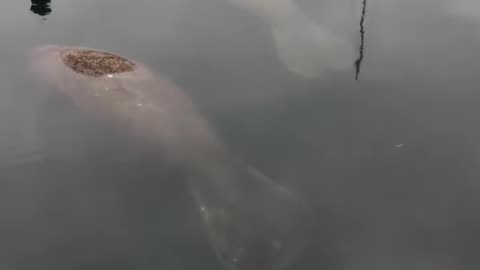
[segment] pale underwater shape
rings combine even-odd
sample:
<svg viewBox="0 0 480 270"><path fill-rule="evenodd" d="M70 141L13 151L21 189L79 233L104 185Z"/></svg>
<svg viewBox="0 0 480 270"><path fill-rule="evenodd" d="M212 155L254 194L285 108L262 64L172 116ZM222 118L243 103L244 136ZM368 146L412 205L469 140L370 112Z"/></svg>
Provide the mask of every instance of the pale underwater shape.
<svg viewBox="0 0 480 270"><path fill-rule="evenodd" d="M463 17L470 20L480 22L480 2L475 0L448 0L441 4L446 12L447 13L454 16L458 16Z"/></svg>
<svg viewBox="0 0 480 270"><path fill-rule="evenodd" d="M158 147L165 151L164 158L184 159L183 155L190 157L192 152L199 147L212 150L217 144L217 139L210 129L208 124L197 112L189 97L168 80L160 78L140 63L135 63L134 71L111 74L97 77L88 76L75 72L63 62L62 57L72 51L89 49L76 47L63 47L52 45L35 48L32 53L32 66L38 75L75 103L82 110L94 113L103 119L121 126L126 133L144 142L154 148ZM197 152L202 152L199 148Z"/></svg>
<svg viewBox="0 0 480 270"><path fill-rule="evenodd" d="M275 183L229 153L227 148L215 134L207 121L198 113L189 97L173 84L153 73L139 62L132 61L134 65L132 71L108 73L96 76L88 76L75 71L63 61L68 54L94 50L89 48L50 46L44 46L32 50L32 65L37 74L82 109L115 124L134 136L142 143L157 151L160 161L166 160L186 178L191 193L204 223L209 240L218 257L227 268L233 270L260 270L279 269L289 266L297 260L309 242L314 223L313 212L296 193ZM104 58L86 59L97 65ZM95 50L100 55L109 53Z"/></svg>
<svg viewBox="0 0 480 270"><path fill-rule="evenodd" d="M291 0L225 0L239 7L246 9L265 20L270 26L278 58L289 71L304 77L311 78L320 78L332 72L343 71L353 68L355 59L355 47L340 36L333 33L331 30L307 17L299 8L295 2Z"/></svg>
<svg viewBox="0 0 480 270"><path fill-rule="evenodd" d="M327 29L320 25L305 19L304 24L276 29L272 30L278 57L289 71L310 78L326 76L330 72L343 71L353 68L354 60L354 49L344 40L336 36Z"/></svg>

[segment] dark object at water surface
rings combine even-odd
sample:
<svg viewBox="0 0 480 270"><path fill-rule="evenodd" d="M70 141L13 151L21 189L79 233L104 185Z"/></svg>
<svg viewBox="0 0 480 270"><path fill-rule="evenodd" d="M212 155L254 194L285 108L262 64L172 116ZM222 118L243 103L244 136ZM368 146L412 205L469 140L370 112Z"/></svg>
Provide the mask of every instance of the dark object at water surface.
<svg viewBox="0 0 480 270"><path fill-rule="evenodd" d="M31 0L31 2L30 11L36 14L41 16L45 16L51 13L52 11L50 4L52 2L49 0Z"/></svg>

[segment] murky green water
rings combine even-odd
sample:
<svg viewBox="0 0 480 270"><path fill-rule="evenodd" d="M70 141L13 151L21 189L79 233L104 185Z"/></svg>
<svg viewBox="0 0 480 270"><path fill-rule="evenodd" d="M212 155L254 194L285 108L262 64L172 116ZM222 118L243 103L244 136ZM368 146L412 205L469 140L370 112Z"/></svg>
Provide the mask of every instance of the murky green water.
<svg viewBox="0 0 480 270"><path fill-rule="evenodd" d="M141 61L172 79L189 93L228 144L241 156L273 178L298 190L314 205L322 221L313 237L315 244L293 269L478 269L479 201L479 103L478 82L480 34L479 6L473 1L463 0L456 5L444 1L367 0L365 27L365 50L359 80L355 80L353 67L318 79L305 79L288 72L276 56L269 28L260 19L221 0L103 1L53 1L51 13L43 17L31 12L29 2L4 3L0 23L0 215L0 267L17 270L36 269L223 269L209 249L198 218L182 185L171 176L159 173L157 161L142 155L119 134L79 111L53 91L42 86L29 75L27 53L32 47L48 43L86 46L114 51ZM361 3L348 0L297 1L309 16L341 34L357 49L360 45L359 27Z"/></svg>

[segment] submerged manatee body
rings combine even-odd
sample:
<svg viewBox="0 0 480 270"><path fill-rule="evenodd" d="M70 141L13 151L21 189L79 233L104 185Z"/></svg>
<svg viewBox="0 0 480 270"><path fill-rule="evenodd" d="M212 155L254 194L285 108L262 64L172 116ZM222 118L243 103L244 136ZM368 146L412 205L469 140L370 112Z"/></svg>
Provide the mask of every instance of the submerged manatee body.
<svg viewBox="0 0 480 270"><path fill-rule="evenodd" d="M291 72L306 78L319 78L327 76L331 72L345 71L353 67L355 55L354 47L344 38L322 25L307 17L294 0L225 0L229 3L237 7L247 10L263 20L269 25L278 58L285 68Z"/></svg>
<svg viewBox="0 0 480 270"><path fill-rule="evenodd" d="M161 157L170 162L184 173L190 191L205 225L209 240L218 257L231 270L257 270L280 269L291 265L302 253L308 242L313 222L311 210L296 193L275 183L251 167L234 157L213 131L209 124L199 113L188 96L172 83L155 74L139 62L135 62L108 52L82 47L65 47L51 45L35 48L32 52L32 64L34 72L82 109L115 124L159 153Z"/></svg>

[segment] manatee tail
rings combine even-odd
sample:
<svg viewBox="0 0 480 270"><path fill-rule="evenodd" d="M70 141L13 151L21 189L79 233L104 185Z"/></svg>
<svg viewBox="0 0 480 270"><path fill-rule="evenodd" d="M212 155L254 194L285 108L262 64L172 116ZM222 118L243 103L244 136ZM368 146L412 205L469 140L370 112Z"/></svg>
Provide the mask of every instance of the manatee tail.
<svg viewBox="0 0 480 270"><path fill-rule="evenodd" d="M195 178L190 181L189 187L206 229L207 235L213 249L222 263L230 269L279 269L289 265L296 261L310 241L313 222L313 215L311 209L297 193L274 182L252 167L238 164L232 166L228 165L212 170L207 174L203 174L210 179Z"/></svg>
<svg viewBox="0 0 480 270"><path fill-rule="evenodd" d="M289 71L298 75L309 78L321 77L332 71L342 71L353 67L355 54L354 47L341 37L336 35L326 27L308 18L300 9L293 0L226 0L231 3L249 10L266 21L270 25L278 58Z"/></svg>

